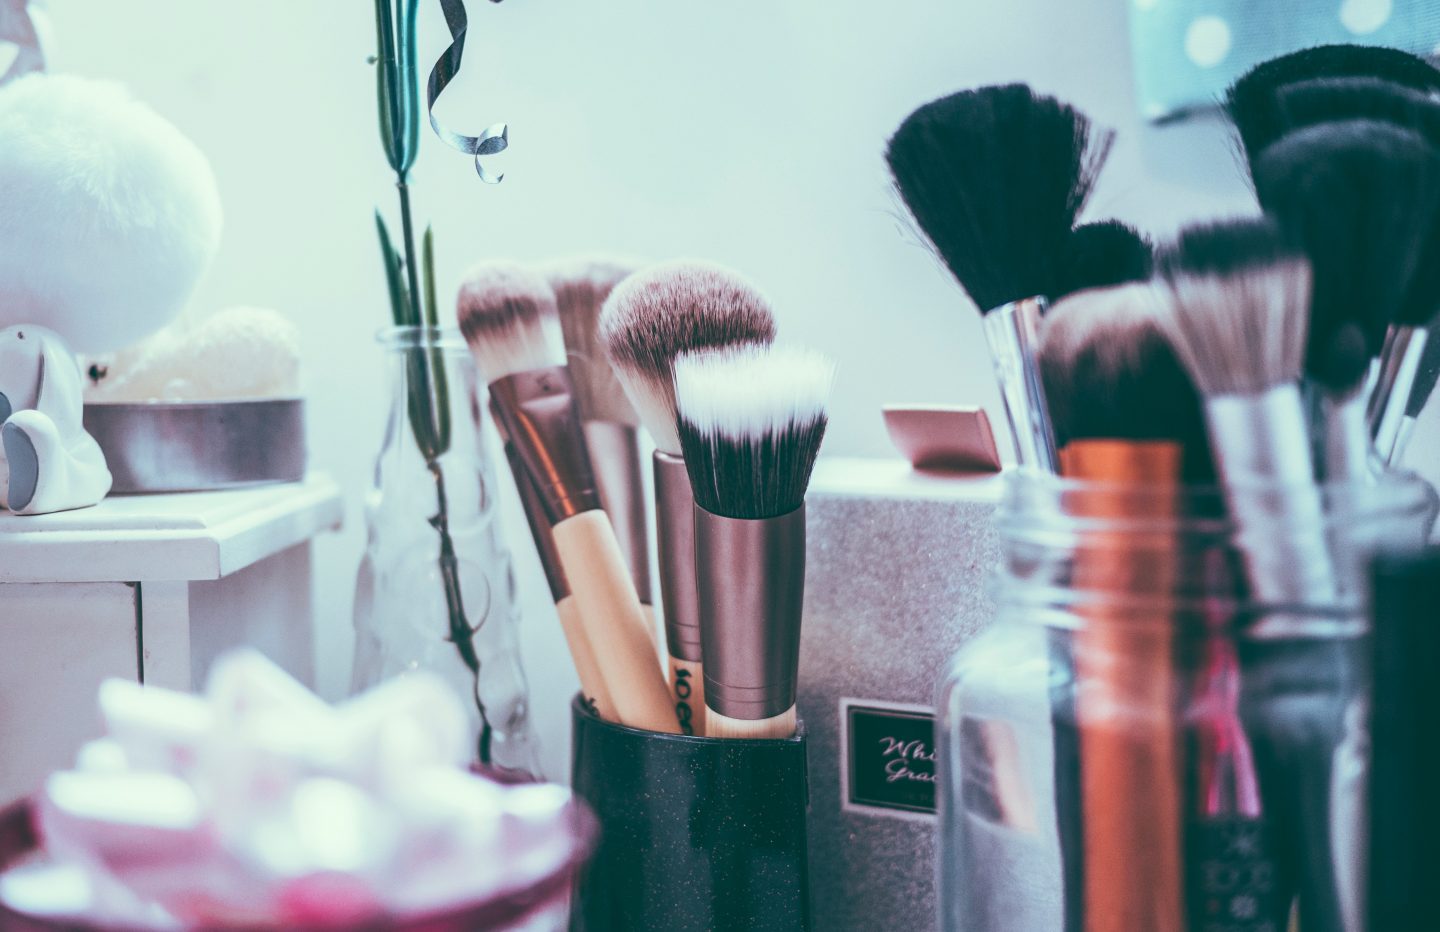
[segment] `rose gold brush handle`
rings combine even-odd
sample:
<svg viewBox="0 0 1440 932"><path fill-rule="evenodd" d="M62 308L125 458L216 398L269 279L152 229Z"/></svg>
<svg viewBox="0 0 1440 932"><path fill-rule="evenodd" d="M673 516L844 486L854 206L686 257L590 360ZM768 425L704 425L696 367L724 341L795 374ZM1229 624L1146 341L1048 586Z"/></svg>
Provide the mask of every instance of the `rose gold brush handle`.
<svg viewBox="0 0 1440 932"><path fill-rule="evenodd" d="M594 658L594 654L581 626L577 609L559 560L543 501L526 473L515 446L509 439L499 417L495 415L494 420L501 435L507 460L510 464L525 516L535 543L538 556L555 604L560 625L586 701L601 719L616 721L615 709ZM492 416L497 414L492 403Z"/></svg>
<svg viewBox="0 0 1440 932"><path fill-rule="evenodd" d="M735 519L714 515L697 506L694 510L697 578L703 644L707 735L714 737L790 737L796 728L795 705L805 570L805 509L803 505L787 515L759 520Z"/></svg>
<svg viewBox="0 0 1440 932"><path fill-rule="evenodd" d="M651 555L649 523L637 430L629 425L603 421L586 421L583 426L586 443L603 509L609 516L641 602L649 607L652 600L652 584L650 572Z"/></svg>
<svg viewBox="0 0 1440 932"><path fill-rule="evenodd" d="M657 451L653 458L661 596L664 618L672 697L683 731L688 734L707 735L699 603L696 585L694 499L683 458Z"/></svg>

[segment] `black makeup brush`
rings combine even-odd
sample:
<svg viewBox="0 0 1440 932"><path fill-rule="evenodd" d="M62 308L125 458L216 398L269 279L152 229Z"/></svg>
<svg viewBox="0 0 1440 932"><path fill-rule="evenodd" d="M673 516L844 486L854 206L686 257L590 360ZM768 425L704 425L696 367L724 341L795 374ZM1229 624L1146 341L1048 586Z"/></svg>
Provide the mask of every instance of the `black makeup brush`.
<svg viewBox="0 0 1440 932"><path fill-rule="evenodd" d="M1086 289L1103 288L1149 279L1153 266L1153 248L1150 240L1133 227L1118 220L1106 220L1080 225L1073 230L1067 240L1060 276L1051 296L1051 301L1057 301L1069 295Z"/></svg>
<svg viewBox="0 0 1440 932"><path fill-rule="evenodd" d="M694 504L677 429L673 363L680 354L745 344L768 344L774 340L775 322L769 302L755 286L734 271L709 262L680 260L656 264L634 274L617 287L603 306L598 339L657 447L653 460L660 580L672 696L684 731L705 735L704 675L695 561Z"/></svg>
<svg viewBox="0 0 1440 932"><path fill-rule="evenodd" d="M639 419L598 342L598 320L601 307L615 285L637 268L634 262L604 257L575 257L546 262L536 267L555 293L569 370L602 505L610 517L642 604L650 612L651 594L649 525L637 433Z"/></svg>
<svg viewBox="0 0 1440 932"><path fill-rule="evenodd" d="M1440 91L1440 72L1422 58L1400 50L1380 47L1339 44L1305 49L1260 63L1237 80L1227 92L1226 109L1238 131L1247 160L1253 162L1267 144L1277 139L1293 126L1280 106L1279 91L1286 86L1321 78L1367 78L1380 79L1426 95Z"/></svg>
<svg viewBox="0 0 1440 932"><path fill-rule="evenodd" d="M921 231L980 310L1020 464L1052 472L1057 469L1054 442L1034 357L1043 303L1060 287L1066 244L1107 154L1114 134L1093 129L1088 117L1056 99L1035 94L1027 85L1013 84L959 92L926 104L907 117L889 141L886 156L898 191Z"/></svg>
<svg viewBox="0 0 1440 932"><path fill-rule="evenodd" d="M679 357L675 366L678 429L695 498L695 557L703 645L707 734L716 737L789 737L796 728L795 708L805 571L805 496L827 424L827 405L835 368L828 359L808 350L751 346Z"/></svg>
<svg viewBox="0 0 1440 932"><path fill-rule="evenodd" d="M1366 418L1367 384L1372 360L1380 354L1387 330L1399 316L1411 284L1421 246L1427 241L1440 200L1440 151L1410 129L1370 120L1348 120L1300 128L1268 146L1255 162L1254 178L1260 203L1305 250L1313 271L1308 345L1305 354L1305 376L1323 393L1323 474L1328 481L1353 481L1370 476L1371 442Z"/></svg>

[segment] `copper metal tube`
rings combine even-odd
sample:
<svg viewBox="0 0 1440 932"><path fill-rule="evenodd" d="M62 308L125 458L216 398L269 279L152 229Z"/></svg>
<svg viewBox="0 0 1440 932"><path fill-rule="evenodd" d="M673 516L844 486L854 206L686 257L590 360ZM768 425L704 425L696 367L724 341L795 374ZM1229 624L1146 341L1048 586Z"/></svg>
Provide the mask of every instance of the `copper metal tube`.
<svg viewBox="0 0 1440 932"><path fill-rule="evenodd" d="M518 457L535 488L551 525L586 511L601 509L601 504L593 471L578 417L573 388L566 366L555 366L510 375L489 385L493 411L516 450Z"/></svg>
<svg viewBox="0 0 1440 932"><path fill-rule="evenodd" d="M652 599L652 584L650 576L650 550L645 491L636 429L629 425L603 421L588 421L582 426L602 505L609 516L641 602L648 605Z"/></svg>
<svg viewBox="0 0 1440 932"><path fill-rule="evenodd" d="M696 577L695 507L690 482L683 459L657 450L653 460L659 555L660 586L667 646L670 656L690 662L701 662L703 657L700 613Z"/></svg>

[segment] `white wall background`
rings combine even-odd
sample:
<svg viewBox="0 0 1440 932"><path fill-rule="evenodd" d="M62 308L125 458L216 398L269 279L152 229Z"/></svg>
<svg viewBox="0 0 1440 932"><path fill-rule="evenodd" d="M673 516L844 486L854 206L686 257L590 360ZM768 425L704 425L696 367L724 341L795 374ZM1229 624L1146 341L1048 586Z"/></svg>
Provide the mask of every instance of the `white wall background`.
<svg viewBox="0 0 1440 932"><path fill-rule="evenodd" d="M1213 119L1156 129L1139 121L1132 90L1126 0L812 0L701 2L694 0L468 0L473 31L462 78L441 102L444 119L471 132L501 118L511 123L511 151L491 162L508 174L499 188L480 185L467 159L424 132L414 183L418 211L435 223L441 289L451 294L465 264L485 255L532 259L592 249L651 257L703 255L746 271L770 292L781 318L782 338L819 345L842 364L828 453L884 455L889 451L877 409L885 401L974 401L998 409L976 314L936 263L899 229L881 158L883 141L908 111L928 99L962 87L1020 79L1072 101L1121 135L1089 215L1121 217L1162 236L1185 219L1253 210L1222 125ZM393 216L394 199L376 130L372 6L367 0L49 0L55 69L120 79L195 139L214 161L227 213L221 254L194 300L200 313L233 303L269 305L291 314L303 331L314 464L340 481L350 503L346 530L318 545L318 592L322 687L333 696L348 677L350 593L364 535L358 504L379 438L387 398L373 333L389 319L370 211L378 204ZM565 662L522 525L509 514L528 605L527 660L533 682L554 684ZM421 57L425 70L447 40L437 4L422 0ZM535 690L537 714L548 732L563 720L565 690L557 686ZM552 767L565 751L552 739Z"/></svg>

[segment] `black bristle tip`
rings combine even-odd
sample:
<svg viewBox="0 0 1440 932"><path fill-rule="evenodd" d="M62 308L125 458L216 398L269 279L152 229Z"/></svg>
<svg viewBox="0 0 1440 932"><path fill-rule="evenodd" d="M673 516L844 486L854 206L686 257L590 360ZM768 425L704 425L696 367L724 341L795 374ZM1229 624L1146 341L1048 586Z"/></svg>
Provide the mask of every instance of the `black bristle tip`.
<svg viewBox="0 0 1440 932"><path fill-rule="evenodd" d="M786 429L736 437L713 431L702 431L683 416L677 421L683 454L696 503L711 514L737 519L757 520L789 514L803 504L828 423L824 416L794 423Z"/></svg>
<svg viewBox="0 0 1440 932"><path fill-rule="evenodd" d="M1024 298L1054 294L1065 242L1089 196L1113 140L1113 133L1095 128L1087 117L1070 106L1019 83L962 91L928 103L906 118L889 141L885 155L898 191L925 236L982 313Z"/></svg>
<svg viewBox="0 0 1440 932"><path fill-rule="evenodd" d="M1045 319L1038 362L1059 447L1076 440L1167 441L1179 444L1184 452L1184 480L1195 483L1212 482L1214 475L1201 396L1157 321L1157 295L1146 286L1099 289L1056 304Z"/></svg>
<svg viewBox="0 0 1440 932"><path fill-rule="evenodd" d="M1149 239L1133 227L1118 220L1106 220L1079 225L1068 237L1059 279L1050 296L1054 301L1080 291L1142 281L1150 277L1153 266L1153 247Z"/></svg>
<svg viewBox="0 0 1440 932"><path fill-rule="evenodd" d="M1417 271L1422 246L1428 239L1436 209L1440 207L1440 152L1412 130L1371 120L1348 120L1298 129L1268 147L1256 162L1254 179L1261 204L1303 248L1313 268L1313 282L1306 373L1337 392L1353 386L1330 381L1345 372L1362 379L1350 365L1335 365L1340 330L1353 324L1364 337L1367 356L1377 354L1387 328L1399 319Z"/></svg>
<svg viewBox="0 0 1440 932"><path fill-rule="evenodd" d="M1268 217L1251 217L1195 224L1182 229L1173 242L1157 249L1155 263L1157 272L1168 279L1181 274L1223 277L1304 257L1304 253L1285 233L1273 219Z"/></svg>
<svg viewBox="0 0 1440 932"><path fill-rule="evenodd" d="M1378 78L1424 94L1440 90L1440 72L1423 58L1401 50L1386 47L1337 44L1308 48L1263 62L1239 78L1226 93L1226 107L1247 152L1258 153L1267 139L1274 140L1283 134L1274 128L1282 120L1277 93L1282 87L1319 78Z"/></svg>

